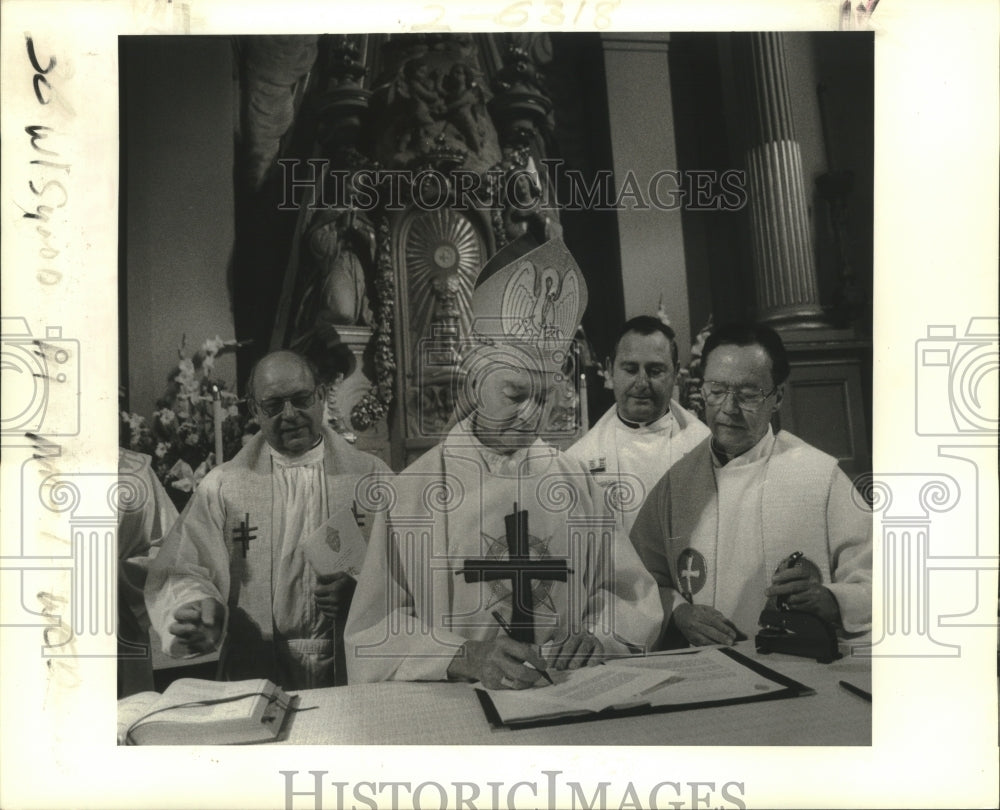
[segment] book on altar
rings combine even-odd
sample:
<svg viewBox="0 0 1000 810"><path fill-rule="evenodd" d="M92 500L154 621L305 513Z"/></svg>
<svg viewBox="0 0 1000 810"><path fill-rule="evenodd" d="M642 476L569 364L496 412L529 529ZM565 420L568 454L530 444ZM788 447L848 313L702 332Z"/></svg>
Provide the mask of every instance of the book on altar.
<svg viewBox="0 0 1000 810"><path fill-rule="evenodd" d="M143 692L118 700L118 745L217 745L267 742L278 738L287 713L296 699L288 696L280 687L265 679L224 682L182 677L170 684L163 693Z"/></svg>
<svg viewBox="0 0 1000 810"><path fill-rule="evenodd" d="M367 549L367 545L355 519L351 503L336 512L322 525L302 542L302 549L307 561L318 575L327 575L342 571L357 577L360 573Z"/></svg>
<svg viewBox="0 0 1000 810"><path fill-rule="evenodd" d="M479 690L487 696L501 723L508 725L599 713L608 710L631 708L649 704L647 694L670 680L674 673L668 669L651 669L629 668L606 665L597 665L573 670L548 671L554 682L551 686L542 679L535 687L522 690L503 689Z"/></svg>
<svg viewBox="0 0 1000 810"><path fill-rule="evenodd" d="M542 680L532 688L521 690L476 690L489 723L495 728L508 727L514 728L682 710L795 697L814 694L813 690L727 647L698 647L660 653L612 658L598 665L562 672L549 670L555 684L550 686Z"/></svg>

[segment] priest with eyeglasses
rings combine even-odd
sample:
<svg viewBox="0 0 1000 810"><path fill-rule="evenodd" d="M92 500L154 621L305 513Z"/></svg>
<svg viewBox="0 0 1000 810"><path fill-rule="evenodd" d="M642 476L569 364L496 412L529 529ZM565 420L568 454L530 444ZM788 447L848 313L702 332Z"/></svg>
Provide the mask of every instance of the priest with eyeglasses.
<svg viewBox="0 0 1000 810"><path fill-rule="evenodd" d="M657 582L665 616L657 646L728 644L755 634L758 618L766 602L817 615L845 634L869 631L871 619L872 515L834 459L785 430L774 433L770 420L781 404L790 365L780 335L766 326L733 324L717 328L706 341L703 356L703 393L710 436L669 469L649 493L629 536L643 563Z"/></svg>
<svg viewBox="0 0 1000 810"><path fill-rule="evenodd" d="M356 449L323 424L324 389L317 382L317 370L308 359L291 351L277 351L263 357L251 372L247 392L251 411L262 428L233 458L209 471L165 540L148 573L145 598L152 625L162 639L164 652L175 657L190 657L220 649L220 679L268 678L287 689L317 688L346 682L341 633L354 590L354 578L346 571L316 573L310 563L303 543L320 532L335 513L355 503L357 487L391 471L380 459Z"/></svg>

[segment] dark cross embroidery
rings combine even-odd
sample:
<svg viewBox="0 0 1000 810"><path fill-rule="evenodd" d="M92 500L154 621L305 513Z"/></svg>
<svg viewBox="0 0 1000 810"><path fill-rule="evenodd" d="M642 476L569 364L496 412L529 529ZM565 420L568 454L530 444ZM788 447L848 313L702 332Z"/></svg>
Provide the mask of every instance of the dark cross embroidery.
<svg viewBox="0 0 1000 810"><path fill-rule="evenodd" d="M234 543L242 543L242 549L243 557L246 558L250 541L257 539L255 533L259 527L249 526L249 514L246 513L245 518L238 527L233 529L233 537Z"/></svg>
<svg viewBox="0 0 1000 810"><path fill-rule="evenodd" d="M365 528L365 523L367 516L365 512L362 512L357 509L357 501L352 502L351 510L357 526L361 529Z"/></svg>
<svg viewBox="0 0 1000 810"><path fill-rule="evenodd" d="M510 579L512 593L511 638L527 643L534 643L534 608L531 580L549 580L566 581L569 571L566 559L549 558L532 560L529 553L528 514L526 510L518 510L515 502L513 513L504 517L508 550L508 559L469 559L464 562L464 568L455 574L464 574L466 582L482 582L500 579Z"/></svg>

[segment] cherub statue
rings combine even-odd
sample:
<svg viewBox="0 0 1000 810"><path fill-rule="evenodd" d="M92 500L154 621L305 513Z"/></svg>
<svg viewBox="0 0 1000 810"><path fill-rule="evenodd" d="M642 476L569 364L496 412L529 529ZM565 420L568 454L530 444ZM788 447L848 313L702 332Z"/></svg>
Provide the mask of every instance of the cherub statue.
<svg viewBox="0 0 1000 810"><path fill-rule="evenodd" d="M478 153L481 149L486 132L483 120L486 99L482 88L472 68L461 62L456 62L442 79L441 86L444 96L446 118L455 128L471 149Z"/></svg>
<svg viewBox="0 0 1000 810"><path fill-rule="evenodd" d="M411 59L404 63L393 85L390 95L390 103L398 96L406 101L406 111L407 127L398 146L400 153L408 150L423 151L428 148L437 123L445 115L445 107L435 74L425 62L419 59Z"/></svg>

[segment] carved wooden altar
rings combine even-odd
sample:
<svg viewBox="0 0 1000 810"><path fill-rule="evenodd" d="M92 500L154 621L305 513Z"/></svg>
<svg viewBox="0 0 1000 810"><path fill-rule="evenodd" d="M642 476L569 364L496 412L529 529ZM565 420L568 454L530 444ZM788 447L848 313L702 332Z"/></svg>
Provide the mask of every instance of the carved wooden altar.
<svg viewBox="0 0 1000 810"><path fill-rule="evenodd" d="M539 71L548 53L544 35L332 35L318 38L314 63L298 116L316 132L311 162L291 161L282 165L286 188L291 177L298 215L271 346L308 346L319 330L333 326L356 357L355 369L338 386L333 406L357 437L358 447L380 454L398 470L436 443L454 422L454 383L462 348L471 331L471 294L478 271L494 252L530 227L552 235L560 229L548 178L540 171L551 134L552 108Z"/></svg>

